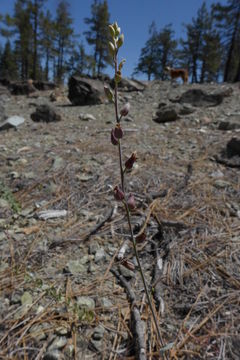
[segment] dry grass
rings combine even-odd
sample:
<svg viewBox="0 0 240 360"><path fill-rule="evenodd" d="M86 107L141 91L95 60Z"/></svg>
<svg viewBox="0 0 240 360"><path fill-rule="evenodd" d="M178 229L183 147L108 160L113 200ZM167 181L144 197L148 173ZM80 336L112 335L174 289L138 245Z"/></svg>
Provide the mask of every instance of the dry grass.
<svg viewBox="0 0 240 360"><path fill-rule="evenodd" d="M119 177L117 160L114 150L107 142L107 135L97 123L70 144L63 141L71 132L71 126L66 135L66 125L58 125L58 146L47 145L41 157L33 145L37 138L44 139L41 129L35 132L27 153L28 167L38 175L32 180L6 180L7 184L13 191L23 210L33 207L33 215L28 217L13 214L4 234L1 259L0 286L1 302L0 359L41 359L56 335L65 336L66 342L61 349L66 359L134 359L134 334L131 324L131 309L124 290L110 271L112 267L118 268L116 257L118 249L128 236L123 209L119 207L110 220L104 223L96 234L84 241L97 224L102 221L110 207L114 205L111 188ZM240 223L233 205L239 203L240 186L238 169L229 169L212 161L211 157L223 141L215 135L215 147L209 147L208 141L204 136L183 127L181 134L176 135L174 125L162 129L162 133L156 136L155 124L149 128L149 139L139 123L137 131L127 133L129 144L135 144L139 159L138 166L130 176L129 190L135 193L139 209L132 215L136 233L146 231L147 241L140 246L140 255L149 286L153 288L153 299L158 315L161 332L165 347L159 356L160 347L157 341L151 314L147 306L138 272L129 282L136 295L138 307L146 328L145 334L148 359L239 359L240 289L240 236ZM89 252L89 244L97 241L108 254L108 260L97 266L97 272L84 271L80 276L72 276L64 270L69 259L80 259ZM68 217L44 222L34 217L38 211L34 207L39 201L41 209L68 209ZM88 347L94 328L100 324L105 328L102 351L96 355ZM96 299L95 310L83 310L77 306L77 296L87 296ZM57 170L52 170L52 159L46 155L51 151L65 160L65 166ZM216 179L210 174L220 169L229 185L221 189L216 186ZM156 262L155 244L162 263L162 270L156 284L152 281ZM21 296L26 291L32 294L32 303L25 308L21 304ZM154 298L154 291L158 283L163 303L159 307ZM198 144L193 152L186 142L193 136ZM101 298L108 298L113 305L105 309L101 304ZM152 199L149 194L166 190L166 195ZM51 248L52 242L64 240L61 246ZM193 171L185 181L189 162ZM49 123L48 132L54 134L54 127ZM25 134L19 141L18 147L23 146ZM181 142L187 144L183 156ZM8 140L14 144L14 138L9 133ZM131 248L126 255L132 260ZM53 184L53 191L49 191L49 184ZM67 355L67 349L72 349L71 355ZM169 142L160 141L168 136ZM21 171L21 165L17 166L16 171ZM143 143L138 139L144 135ZM111 245L114 251L109 250Z"/></svg>

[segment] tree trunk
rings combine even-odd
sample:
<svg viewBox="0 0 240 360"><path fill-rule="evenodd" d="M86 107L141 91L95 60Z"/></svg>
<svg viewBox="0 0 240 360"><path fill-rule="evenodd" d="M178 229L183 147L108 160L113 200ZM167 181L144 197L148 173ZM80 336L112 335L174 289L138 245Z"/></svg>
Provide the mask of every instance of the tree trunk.
<svg viewBox="0 0 240 360"><path fill-rule="evenodd" d="M34 18L33 35L33 80L36 80L37 74L37 35L38 21L38 17L37 10L38 12L37 5L37 1L35 0L34 5Z"/></svg>
<svg viewBox="0 0 240 360"><path fill-rule="evenodd" d="M47 49L46 54L45 70L45 80L48 81L49 79L49 49Z"/></svg>
<svg viewBox="0 0 240 360"><path fill-rule="evenodd" d="M192 74L192 83L196 82L195 83L199 82L198 81L197 76L197 68L196 61L197 60L193 59L193 63Z"/></svg>
<svg viewBox="0 0 240 360"><path fill-rule="evenodd" d="M205 78L206 66L206 65L205 61L203 61L201 70L200 83L203 83Z"/></svg>
<svg viewBox="0 0 240 360"><path fill-rule="evenodd" d="M234 79L234 82L239 82L240 80L240 60L239 60L237 73Z"/></svg>
<svg viewBox="0 0 240 360"><path fill-rule="evenodd" d="M232 33L231 43L228 51L226 65L225 64L224 78L224 82L227 82L229 79L229 74L231 65L232 57L236 40L238 29L239 20L240 16L240 8L237 14L236 19L234 26L233 35Z"/></svg>

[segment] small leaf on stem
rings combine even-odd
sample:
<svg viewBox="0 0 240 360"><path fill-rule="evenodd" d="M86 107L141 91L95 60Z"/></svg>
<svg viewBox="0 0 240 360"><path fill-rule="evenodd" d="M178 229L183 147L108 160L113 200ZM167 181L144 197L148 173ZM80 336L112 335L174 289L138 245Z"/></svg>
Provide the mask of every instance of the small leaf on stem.
<svg viewBox="0 0 240 360"><path fill-rule="evenodd" d="M115 30L113 26L114 25L109 25L108 28L109 26L109 31L112 38L115 38Z"/></svg>
<svg viewBox="0 0 240 360"><path fill-rule="evenodd" d="M115 45L111 42L109 41L108 45L110 54L113 56L115 55L116 50Z"/></svg>
<svg viewBox="0 0 240 360"><path fill-rule="evenodd" d="M109 101L113 102L113 94L111 90L108 88L110 87L104 86L104 90L105 94Z"/></svg>
<svg viewBox="0 0 240 360"><path fill-rule="evenodd" d="M117 41L117 46L118 50L123 44L124 42L124 34L121 34Z"/></svg>

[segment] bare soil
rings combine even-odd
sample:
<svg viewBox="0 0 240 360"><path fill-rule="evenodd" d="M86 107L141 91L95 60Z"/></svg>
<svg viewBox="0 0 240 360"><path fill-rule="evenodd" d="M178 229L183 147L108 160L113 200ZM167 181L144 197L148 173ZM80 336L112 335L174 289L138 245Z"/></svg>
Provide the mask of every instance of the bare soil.
<svg viewBox="0 0 240 360"><path fill-rule="evenodd" d="M110 132L114 124L114 109L112 104L73 107L66 98L51 104L62 117L62 121L55 123L34 123L30 117L37 104L50 103L49 92L41 92L38 97L12 96L5 102L7 116L16 115L23 116L26 122L18 128L0 132L0 198L5 200L0 209L0 359L110 359L240 359L240 251L240 185L239 168L218 163L215 158L238 130L224 131L218 130L218 122L231 116L240 117L239 85L172 85L168 82L152 81L143 92L120 92L120 107L127 101L131 103L130 121L121 120L124 133L122 144L124 161L136 150L138 159L133 171L126 175L127 192L134 194L137 207L131 214L135 234L146 233L146 240L137 246L159 322L162 344L158 343L151 313L149 309L137 265L133 272L122 265L118 258L119 248L130 238L123 205L114 200L113 189L120 181L117 147L110 143ZM158 124L152 120L159 104L192 88L202 88L205 92L224 88L230 87L234 90L219 106L196 108L194 113L182 116L174 122ZM136 327L131 317L135 307L140 311L147 355L141 358ZM66 216L44 220L39 216L43 210L67 210ZM126 289L117 277L122 274L135 295L135 304L130 302ZM136 264L130 242L125 255L131 263ZM92 114L96 120L83 121L79 119L80 113Z"/></svg>

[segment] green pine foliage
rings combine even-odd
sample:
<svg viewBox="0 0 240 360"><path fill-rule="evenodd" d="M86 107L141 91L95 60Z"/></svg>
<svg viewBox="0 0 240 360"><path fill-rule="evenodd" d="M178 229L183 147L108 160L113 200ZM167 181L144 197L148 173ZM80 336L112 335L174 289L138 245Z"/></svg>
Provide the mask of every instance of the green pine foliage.
<svg viewBox="0 0 240 360"><path fill-rule="evenodd" d="M174 32L171 24L165 26L162 30L158 32L156 28L156 24L153 22L149 28L149 38L144 46L141 50L140 58L137 66L134 71L134 74L142 73L146 74L150 81L152 77L155 79L160 79L164 80L166 77L165 70L164 72L165 67L173 63L175 57L177 42L174 38Z"/></svg>
<svg viewBox="0 0 240 360"><path fill-rule="evenodd" d="M73 49L73 37L74 33L73 26L73 19L71 18L69 6L70 8L69 2L62 0L57 7L57 11L55 25L55 32L56 36L55 41L55 67L54 71L55 77L56 82L60 83L63 81L65 72L66 72L67 68L66 58L72 53Z"/></svg>
<svg viewBox="0 0 240 360"><path fill-rule="evenodd" d="M217 80L220 72L221 64L221 55L222 51L221 47L219 34L214 27L213 22L213 15L207 9L205 1L198 11L196 18L192 18L192 23L185 25L187 36L186 40L181 40L182 49L180 51L180 58L184 60L189 65L187 66L193 82L200 82Z"/></svg>
<svg viewBox="0 0 240 360"><path fill-rule="evenodd" d="M12 15L0 15L0 35L6 39L0 43L0 76L12 80L26 80L30 78L37 80L53 80L61 84L71 74L99 76L111 62L108 50L109 35L107 29L110 22L110 15L107 0L93 0L90 5L91 15L83 20L89 27L84 33L85 38L78 42L78 35L74 34L73 21L71 14L70 4L65 0L58 0L55 14L46 9L47 0L15 0ZM149 80L156 79L165 80L167 75L164 70L166 66L175 67L183 67L188 69L190 81L197 82L225 81L229 82L240 81L240 0L226 0L225 4L216 2L209 8L205 0L190 23L184 25L185 35L182 39L176 39L172 25L167 25L161 29L157 30L157 24L152 23L149 29L148 38L141 50L133 75L144 74ZM88 54L84 44L88 44L90 49Z"/></svg>
<svg viewBox="0 0 240 360"><path fill-rule="evenodd" d="M216 22L216 27L218 28L220 35L222 44L223 44L225 51L223 55L223 62L224 66L223 77L224 81L239 81L240 79L240 19L240 0L228 0L227 5L223 5L218 3L213 6L213 12Z"/></svg>
<svg viewBox="0 0 240 360"><path fill-rule="evenodd" d="M55 23L49 10L47 10L46 14L42 13L41 12L40 19L40 25L39 23L40 31L40 38L39 40L40 50L42 57L43 65L44 63L43 78L44 80L48 81L50 76L50 72L52 69L54 62L54 42L56 37L55 24Z"/></svg>
<svg viewBox="0 0 240 360"><path fill-rule="evenodd" d="M18 78L18 74L17 67L16 58L14 53L12 50L10 41L8 40L5 45L4 50L3 50L1 55L0 56L0 77L3 78L10 80Z"/></svg>
<svg viewBox="0 0 240 360"><path fill-rule="evenodd" d="M108 31L108 25L110 21L110 16L108 8L108 4L106 0L102 2L98 0L94 0L94 1L91 7L91 18L85 18L85 23L91 26L90 27L89 31L85 31L86 39L89 45L94 47L94 56L93 54L94 62L93 75L100 75L103 69L109 64L111 64L111 59L109 55L108 48L108 40L109 36Z"/></svg>

